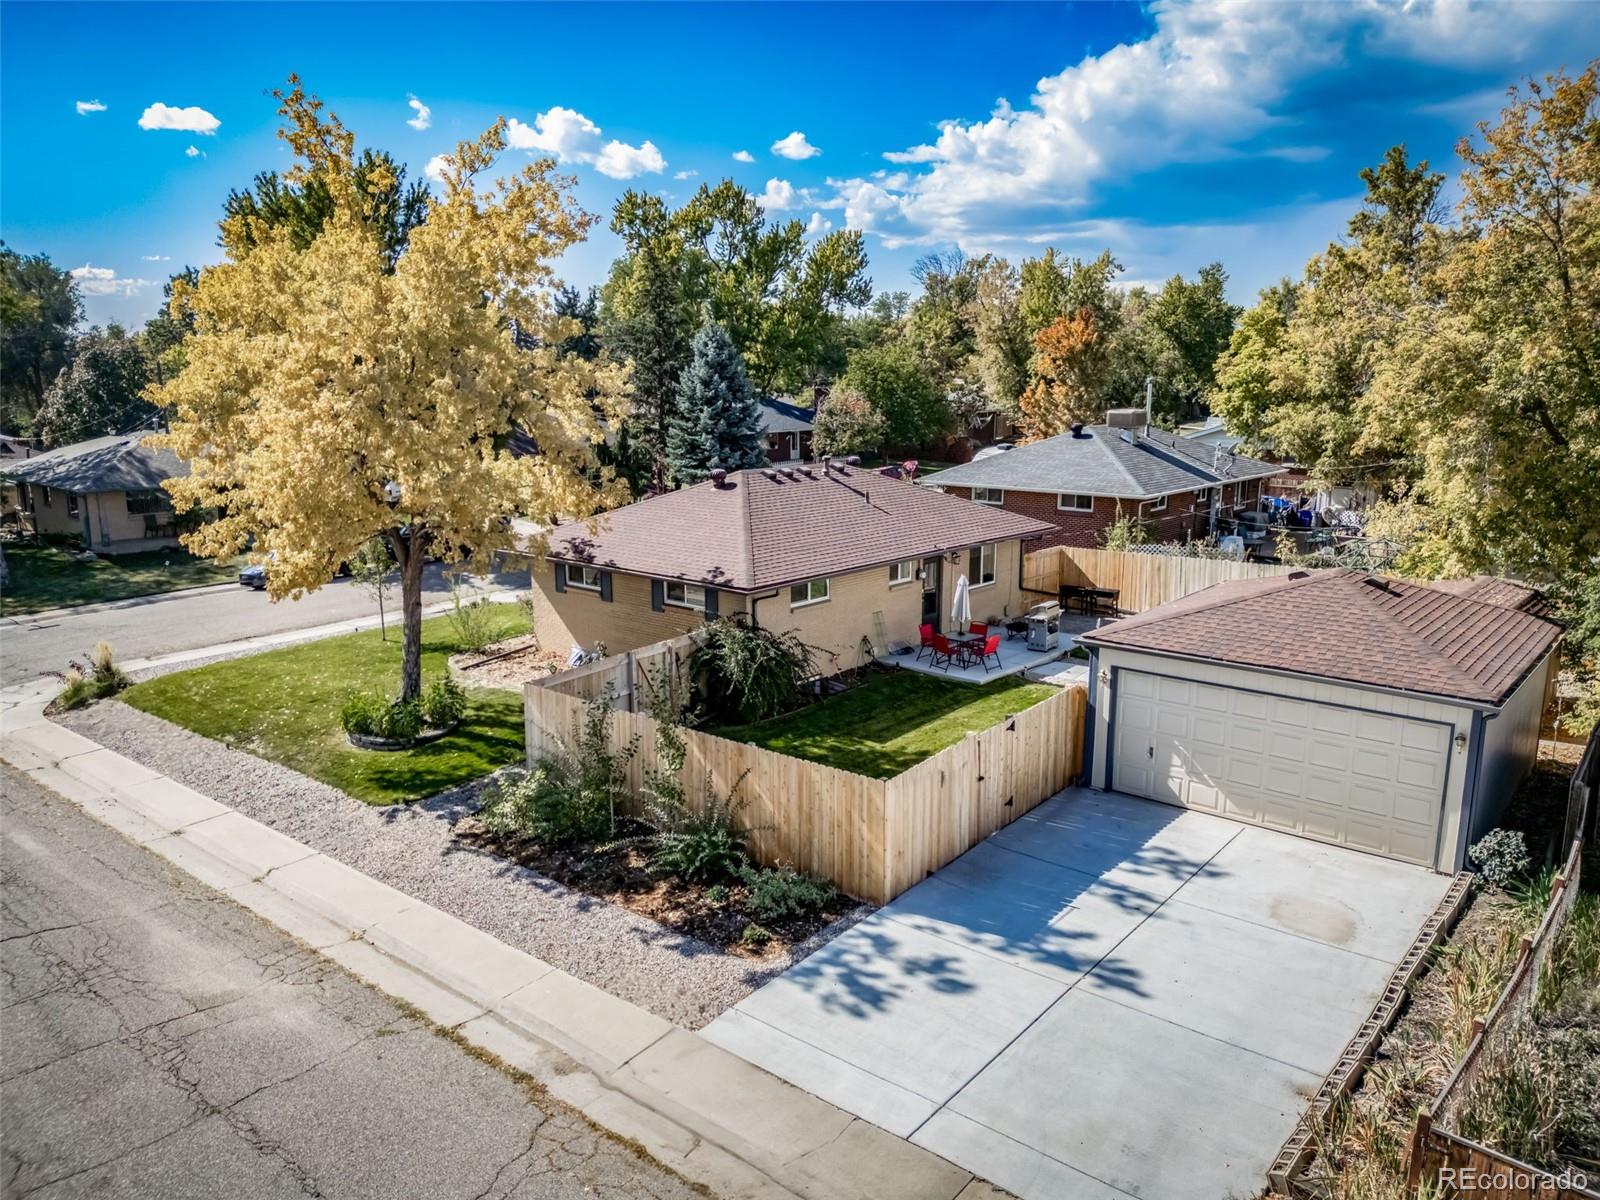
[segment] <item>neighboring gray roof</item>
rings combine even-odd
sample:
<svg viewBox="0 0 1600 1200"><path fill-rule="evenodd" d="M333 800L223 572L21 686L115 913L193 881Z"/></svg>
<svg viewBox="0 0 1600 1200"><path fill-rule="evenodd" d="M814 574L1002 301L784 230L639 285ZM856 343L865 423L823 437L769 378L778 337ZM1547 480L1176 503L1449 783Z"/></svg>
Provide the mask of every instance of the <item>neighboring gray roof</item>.
<svg viewBox="0 0 1600 1200"><path fill-rule="evenodd" d="M1079 636L1083 642L1429 694L1494 706L1503 704L1562 635L1560 626L1536 615L1424 584L1346 569L1223 582Z"/></svg>
<svg viewBox="0 0 1600 1200"><path fill-rule="evenodd" d="M853 467L811 465L730 472L721 488L710 481L635 502L597 517L593 533L586 522L569 522L549 532L549 558L587 564L640 575L705 584L729 591L750 592L961 549L975 544L1038 536L1054 529L1053 525Z"/></svg>
<svg viewBox="0 0 1600 1200"><path fill-rule="evenodd" d="M1256 460L1157 430L1148 433L1097 425L1084 427L1081 437L1070 433L1020 446L1004 453L940 471L927 481L934 486L977 486L1036 492L1070 492L1131 499L1140 499L1208 487L1216 483L1269 476L1283 470L1280 466Z"/></svg>
<svg viewBox="0 0 1600 1200"><path fill-rule="evenodd" d="M772 434L777 433L808 432L813 428L814 410L773 398L761 400L761 417L763 433Z"/></svg>
<svg viewBox="0 0 1600 1200"><path fill-rule="evenodd" d="M190 469L169 450L148 447L140 444L147 433L101 437L50 450L20 462L7 463L0 467L0 475L67 492L82 493L158 488L164 480L187 476Z"/></svg>

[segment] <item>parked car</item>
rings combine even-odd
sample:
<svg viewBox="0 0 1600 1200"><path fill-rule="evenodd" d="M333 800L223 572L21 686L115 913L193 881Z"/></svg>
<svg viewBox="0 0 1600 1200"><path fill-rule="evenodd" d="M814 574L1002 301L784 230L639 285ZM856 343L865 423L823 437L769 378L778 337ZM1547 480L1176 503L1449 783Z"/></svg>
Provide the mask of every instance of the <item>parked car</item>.
<svg viewBox="0 0 1600 1200"><path fill-rule="evenodd" d="M239 570L238 582L241 586L257 590L265 590L267 583L265 564L250 564ZM349 576L352 571L349 562L343 561L338 564L333 577ZM268 560L275 558L275 554L269 554Z"/></svg>

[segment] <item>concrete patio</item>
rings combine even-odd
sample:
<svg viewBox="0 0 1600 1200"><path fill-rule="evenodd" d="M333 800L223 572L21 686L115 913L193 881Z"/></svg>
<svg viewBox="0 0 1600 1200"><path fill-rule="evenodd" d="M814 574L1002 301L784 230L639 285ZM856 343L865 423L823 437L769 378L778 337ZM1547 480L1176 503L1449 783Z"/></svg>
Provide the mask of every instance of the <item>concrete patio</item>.
<svg viewBox="0 0 1600 1200"><path fill-rule="evenodd" d="M1020 818L719 1018L704 1036L801 1087L982 1175L1027 1200L1207 1200L1259 1192L1269 1163L1451 880L1423 869L1117 794L1074 788Z"/></svg>
<svg viewBox="0 0 1600 1200"><path fill-rule="evenodd" d="M1033 671L1065 657L1073 649L1077 635L1105 624L1109 619L1063 614L1059 621L1060 637L1056 649L1043 651L1029 651L1024 638L1006 639L1003 627L996 627L1002 638L999 648L1000 663L998 667L991 662L987 670L977 663L965 666L953 664L933 666L927 653L888 654L879 656L877 661L885 666L898 667L938 677L979 684L1007 676Z"/></svg>

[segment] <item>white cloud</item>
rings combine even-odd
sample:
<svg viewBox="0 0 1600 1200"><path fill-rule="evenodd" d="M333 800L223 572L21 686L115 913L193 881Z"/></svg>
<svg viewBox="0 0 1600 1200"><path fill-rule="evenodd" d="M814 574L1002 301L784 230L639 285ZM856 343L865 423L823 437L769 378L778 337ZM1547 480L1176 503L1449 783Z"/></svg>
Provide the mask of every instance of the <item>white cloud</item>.
<svg viewBox="0 0 1600 1200"><path fill-rule="evenodd" d="M186 156L192 158L204 156L204 153L198 149L195 145L191 144L185 151Z"/></svg>
<svg viewBox="0 0 1600 1200"><path fill-rule="evenodd" d="M424 168L424 173L426 177L436 183L443 185L445 181L445 170L449 164L448 156L444 154L437 154L428 160Z"/></svg>
<svg viewBox="0 0 1600 1200"><path fill-rule="evenodd" d="M1142 40L1120 44L1039 81L1026 104L1016 108L1001 99L986 119L946 119L932 142L887 152L885 160L912 169L906 177L842 180L827 207L843 208L849 226L879 232L890 246L915 242L953 242L969 250L998 231L1046 232L1078 219L1103 183L1145 175L1167 166L1265 154L1292 162L1314 162L1328 152L1318 145L1263 146L1264 139L1296 120L1302 91L1377 58L1376 70L1404 71L1404 61L1488 66L1509 72L1532 63L1535 50L1557 52L1581 27L1600 33L1600 5L1486 6L1467 0L1422 0L1289 6L1265 0L1220 4L1159 0L1150 7L1154 30Z"/></svg>
<svg viewBox="0 0 1600 1200"><path fill-rule="evenodd" d="M823 153L820 149L809 143L804 132L794 131L771 145L771 152L781 157L792 160L802 160L815 157Z"/></svg>
<svg viewBox="0 0 1600 1200"><path fill-rule="evenodd" d="M173 130L209 135L213 135L220 125L219 119L204 109L194 106L179 108L157 102L146 108L138 121L138 127L147 130Z"/></svg>
<svg viewBox="0 0 1600 1200"><path fill-rule="evenodd" d="M170 255L141 255L141 261L152 262L159 262L170 261Z"/></svg>
<svg viewBox="0 0 1600 1200"><path fill-rule="evenodd" d="M756 162L753 154L747 150L742 149L733 153L731 157L735 161L747 164Z"/></svg>
<svg viewBox="0 0 1600 1200"><path fill-rule="evenodd" d="M675 180L682 181L698 176L699 172L694 169L685 169L675 173L673 177Z"/></svg>
<svg viewBox="0 0 1600 1200"><path fill-rule="evenodd" d="M822 216L821 212L814 211L811 216L806 229L806 233L813 236L826 232L832 228L832 222Z"/></svg>
<svg viewBox="0 0 1600 1200"><path fill-rule="evenodd" d="M662 172L667 164L657 147L648 139L637 147L614 139L602 146L602 129L584 115L570 108L556 106L536 116L531 126L513 118L508 124L508 142L514 148L553 155L560 161L591 165L602 174L615 179L630 179L641 174Z"/></svg>
<svg viewBox="0 0 1600 1200"><path fill-rule="evenodd" d="M783 179L772 178L767 181L763 192L757 199L765 211L774 212L795 208L800 203L797 191L791 183Z"/></svg>
<svg viewBox="0 0 1600 1200"><path fill-rule="evenodd" d="M596 171L610 178L624 180L646 173L659 174L666 168L666 161L654 144L648 140L636 147L614 140L606 145L594 163Z"/></svg>
<svg viewBox="0 0 1600 1200"><path fill-rule="evenodd" d="M107 111L107 106L97 99L89 101L77 101L75 106L78 116Z"/></svg>
<svg viewBox="0 0 1600 1200"><path fill-rule="evenodd" d="M406 121L407 125L418 131L425 131L431 127L431 109L413 94L408 94L408 105L417 114Z"/></svg>
<svg viewBox="0 0 1600 1200"><path fill-rule="evenodd" d="M130 296L143 289L156 286L156 281L139 278L118 277L112 268L96 267L87 264L73 269L69 273L84 294L95 296L121 295Z"/></svg>

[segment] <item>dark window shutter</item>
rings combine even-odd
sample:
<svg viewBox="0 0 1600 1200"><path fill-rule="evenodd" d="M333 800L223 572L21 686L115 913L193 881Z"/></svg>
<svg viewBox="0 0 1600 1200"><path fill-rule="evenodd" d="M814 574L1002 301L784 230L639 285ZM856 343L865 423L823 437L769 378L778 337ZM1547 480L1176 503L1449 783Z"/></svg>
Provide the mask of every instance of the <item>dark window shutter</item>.
<svg viewBox="0 0 1600 1200"><path fill-rule="evenodd" d="M708 620L715 619L719 616L719 594L717 590L707 587L704 592L705 598L705 615Z"/></svg>
<svg viewBox="0 0 1600 1200"><path fill-rule="evenodd" d="M651 606L653 611L660 612L665 610L664 581L654 578L651 582Z"/></svg>
<svg viewBox="0 0 1600 1200"><path fill-rule="evenodd" d="M611 602L613 598L612 576L611 572L606 571L600 573L600 597L603 602Z"/></svg>
<svg viewBox="0 0 1600 1200"><path fill-rule="evenodd" d="M970 584L979 582L977 578L981 563L981 546L972 546L969 553L969 562L968 575Z"/></svg>
<svg viewBox="0 0 1600 1200"><path fill-rule="evenodd" d="M556 592L563 593L566 591L566 565L560 562L553 564L554 587Z"/></svg>

